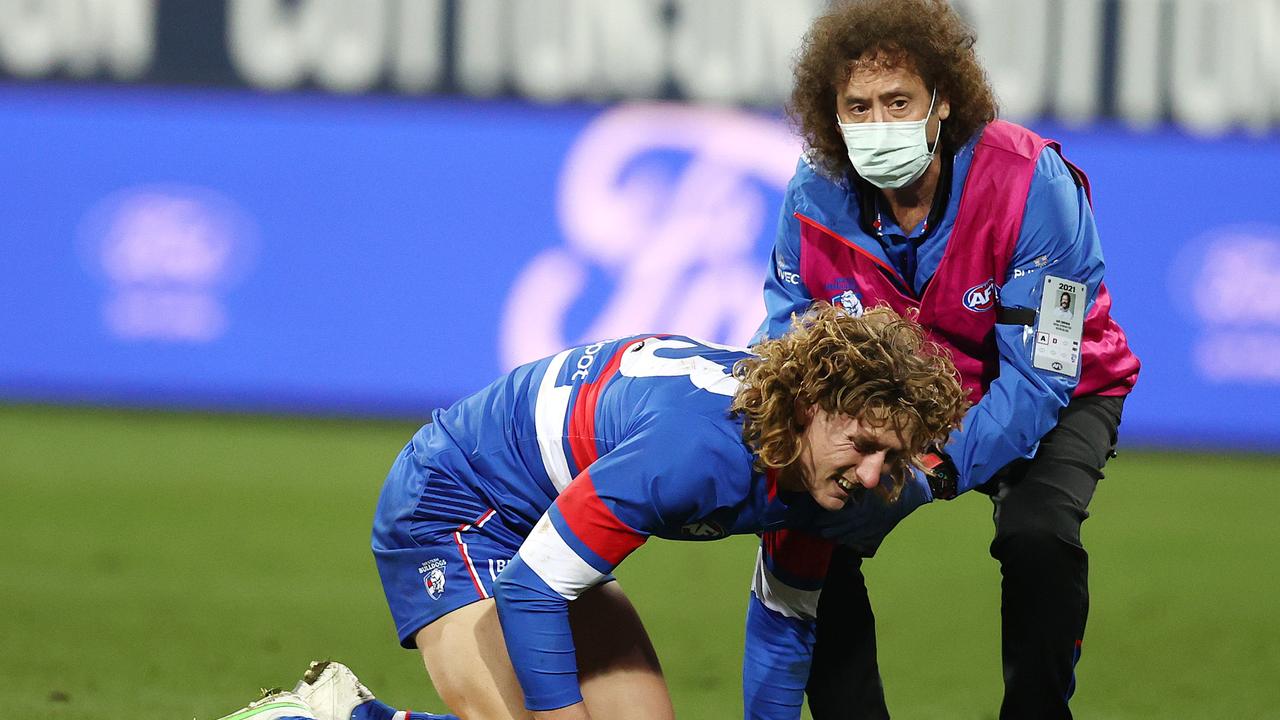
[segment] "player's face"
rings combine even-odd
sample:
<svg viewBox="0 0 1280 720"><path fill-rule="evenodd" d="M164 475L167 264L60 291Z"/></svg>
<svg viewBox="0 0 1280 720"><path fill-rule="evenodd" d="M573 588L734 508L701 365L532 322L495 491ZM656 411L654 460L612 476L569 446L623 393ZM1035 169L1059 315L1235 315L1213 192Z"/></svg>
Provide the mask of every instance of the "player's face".
<svg viewBox="0 0 1280 720"><path fill-rule="evenodd" d="M820 506L829 510L837 510L843 507L858 486L870 489L878 485L882 476L898 459L903 450L902 440L888 427L870 427L847 415L828 413L815 405L800 411L801 421L805 425L800 437L800 455L797 462L800 482Z"/></svg>
<svg viewBox="0 0 1280 720"><path fill-rule="evenodd" d="M846 85L837 91L837 114L843 123L917 121L925 118L934 99L931 91L926 85L922 77L913 70L902 66L885 66L883 54L865 56L855 63L853 71ZM936 99L934 121L929 124L927 135L931 142L935 141L938 130L937 121L949 118L949 101L940 97Z"/></svg>

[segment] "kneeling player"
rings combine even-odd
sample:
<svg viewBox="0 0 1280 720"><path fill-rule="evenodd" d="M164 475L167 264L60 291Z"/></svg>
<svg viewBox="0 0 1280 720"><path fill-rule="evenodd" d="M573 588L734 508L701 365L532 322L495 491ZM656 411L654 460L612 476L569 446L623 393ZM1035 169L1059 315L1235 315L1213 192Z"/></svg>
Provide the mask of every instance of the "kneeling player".
<svg viewBox="0 0 1280 720"><path fill-rule="evenodd" d="M832 547L816 534L854 496L874 488L883 498L896 499L925 447L946 437L967 405L954 366L912 323L881 307L855 319L827 305L796 321L792 331L749 352L671 335L636 336L573 349L521 367L434 417L406 445L387 476L374 519L373 550L402 646L419 648L435 687L453 711L465 718L668 718L674 715L655 652L633 608L609 572L650 536L700 541L744 533L764 533L766 560L757 576L756 597L773 609L812 604ZM812 647L812 617L789 618L756 610L748 624L747 711L752 718L798 718L798 697ZM272 695L234 715L238 719L405 720L437 716L400 713L374 699L343 666L332 663L317 679L305 678L293 692ZM789 672L758 671L778 659L759 660L765 646L785 652Z"/></svg>
<svg viewBox="0 0 1280 720"><path fill-rule="evenodd" d="M402 451L388 475L375 516L372 547L402 646L419 648L435 687L453 711L466 718L663 718L674 714L657 659L639 617L609 572L649 537L698 540L776 529L812 527L823 510L841 509L853 494L885 484L881 493L897 494L926 445L944 439L964 411L965 399L951 362L923 337L917 325L881 308L855 318L824 307L799 320L791 333L755 347L755 354L672 335L638 336L576 348L521 367L432 418ZM792 543L807 554L808 581L823 578L828 544Z"/></svg>
<svg viewBox="0 0 1280 720"><path fill-rule="evenodd" d="M757 591L775 597L808 597L825 574L831 544L811 534L854 497L872 489L885 498L897 497L926 446L945 437L966 408L954 366L912 323L881 307L856 319L826 305L797 320L794 330L749 352L669 335L638 336L572 349L515 370L431 419L399 454L384 485L374 522L373 550L402 646L419 648L434 685L451 709L463 718L665 718L674 714L657 659L640 619L609 572L650 536L701 541L742 533L765 533L771 569ZM333 663L317 683L304 679L293 694L267 698L236 717L304 717L308 699L321 720L391 720L396 711L372 698L345 668ZM796 623L750 622L748 629L764 645L786 644L797 673L752 673L747 708L752 717L798 717L797 687L767 687L805 677L812 633L796 632Z"/></svg>
<svg viewBox="0 0 1280 720"><path fill-rule="evenodd" d="M373 550L402 647L419 649L435 687L453 711L465 718L664 718L674 714L656 655L632 605L609 573L650 536L694 541L781 528L810 528L823 510L839 509L855 494L874 487L891 496L901 488L926 445L944 439L963 412L965 401L952 363L910 322L881 307L856 319L826 307L801 318L792 332L747 352L672 335L636 336L568 350L514 370L485 389L432 416L396 459L380 496L373 531ZM821 579L829 546L820 542L793 544L812 556L800 564Z"/></svg>

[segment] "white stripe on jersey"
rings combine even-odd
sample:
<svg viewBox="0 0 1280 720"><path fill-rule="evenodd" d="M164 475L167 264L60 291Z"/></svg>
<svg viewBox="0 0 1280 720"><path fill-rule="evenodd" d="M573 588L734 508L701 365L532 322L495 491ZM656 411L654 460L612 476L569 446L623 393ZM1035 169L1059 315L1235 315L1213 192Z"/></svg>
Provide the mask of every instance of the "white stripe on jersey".
<svg viewBox="0 0 1280 720"><path fill-rule="evenodd" d="M605 576L580 558L557 532L548 515L544 514L524 541L518 552L525 564L554 591L567 600L573 600L583 592L599 583Z"/></svg>
<svg viewBox="0 0 1280 720"><path fill-rule="evenodd" d="M571 350L565 350L552 357L541 381L535 403L535 428L542 461L549 478L558 492L562 492L572 480L563 444L564 428L572 386L568 385L556 387L556 380Z"/></svg>
<svg viewBox="0 0 1280 720"><path fill-rule="evenodd" d="M817 606L821 590L806 591L792 587L774 576L765 565L762 548L758 551L755 574L752 585L752 591L766 607L785 616L805 620L812 620L816 618Z"/></svg>

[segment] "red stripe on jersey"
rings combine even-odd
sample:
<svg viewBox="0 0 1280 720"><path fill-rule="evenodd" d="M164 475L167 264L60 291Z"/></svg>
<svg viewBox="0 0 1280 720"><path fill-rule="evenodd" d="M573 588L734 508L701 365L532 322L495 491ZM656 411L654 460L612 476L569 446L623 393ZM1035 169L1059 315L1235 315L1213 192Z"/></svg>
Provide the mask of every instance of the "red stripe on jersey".
<svg viewBox="0 0 1280 720"><path fill-rule="evenodd" d="M625 525L598 496L589 472L584 470L565 490L555 502L560 512L575 537L610 565L616 565L645 542L646 537Z"/></svg>
<svg viewBox="0 0 1280 720"><path fill-rule="evenodd" d="M830 540L811 534L795 530L783 529L768 531L763 534L763 543L764 551L777 569L796 579L820 581L826 577L834 544Z"/></svg>
<svg viewBox="0 0 1280 720"><path fill-rule="evenodd" d="M595 440L595 416L600 393L617 372L620 365L622 356L634 343L630 343L616 351L594 380L583 384L578 390L570 415L567 435L573 460L577 469L583 471L598 458Z"/></svg>
<svg viewBox="0 0 1280 720"><path fill-rule="evenodd" d="M775 468L768 468L765 473L766 489L766 499L768 503L774 501L777 495L777 483L779 470Z"/></svg>

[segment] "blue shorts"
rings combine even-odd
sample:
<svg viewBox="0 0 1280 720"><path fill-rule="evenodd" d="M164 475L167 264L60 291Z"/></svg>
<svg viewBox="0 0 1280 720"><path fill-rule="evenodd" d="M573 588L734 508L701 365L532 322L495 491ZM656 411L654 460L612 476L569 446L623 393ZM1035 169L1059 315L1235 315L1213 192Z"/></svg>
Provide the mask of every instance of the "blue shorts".
<svg viewBox="0 0 1280 720"><path fill-rule="evenodd" d="M372 535L372 547L382 584L401 645L406 648L416 648L416 632L455 609L493 596L493 583L524 540L521 534L506 528L494 509L457 479L422 465L416 457L411 442L398 456L387 477L376 510Z"/></svg>

